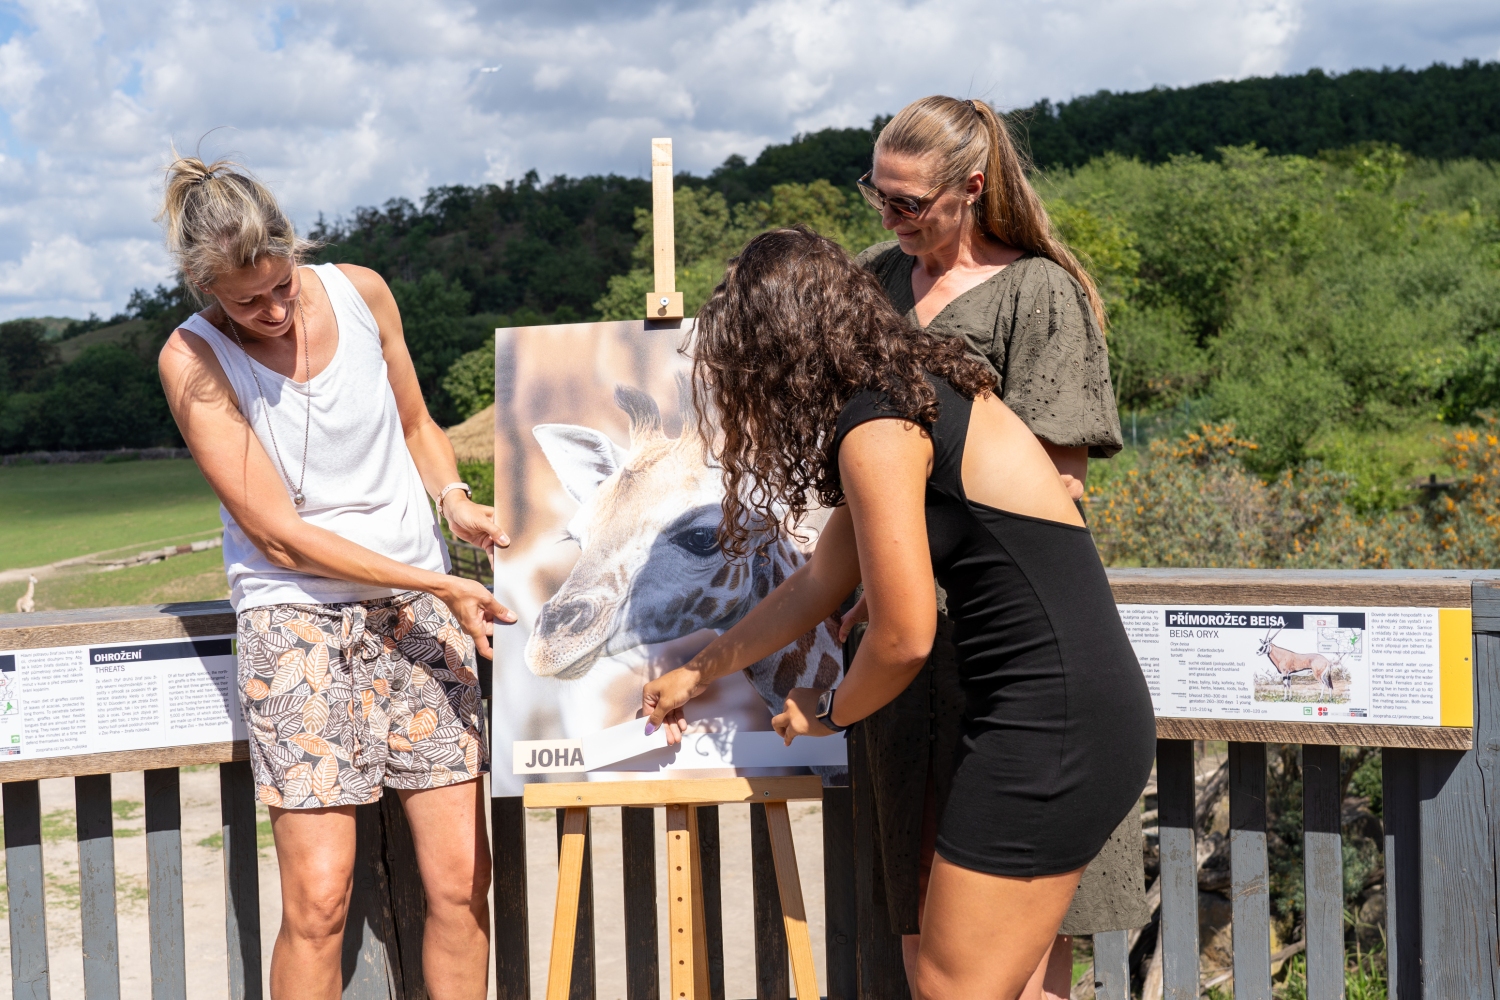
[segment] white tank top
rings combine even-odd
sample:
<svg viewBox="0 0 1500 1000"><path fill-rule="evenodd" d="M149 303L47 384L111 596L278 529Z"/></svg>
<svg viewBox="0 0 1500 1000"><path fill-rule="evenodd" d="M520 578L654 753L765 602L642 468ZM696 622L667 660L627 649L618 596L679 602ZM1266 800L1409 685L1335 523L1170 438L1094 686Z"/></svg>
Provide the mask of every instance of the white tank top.
<svg viewBox="0 0 1500 1000"><path fill-rule="evenodd" d="M305 502L298 512L303 520L406 565L446 574L448 567L447 553L426 493L407 446L381 346L379 328L362 296L335 264L312 266L333 307L339 341L330 364L311 381L311 425L308 431ZM269 429L274 426L276 443L294 484L300 472L308 396L301 385L249 358L237 343L196 313L180 327L198 335L213 349L238 398L240 409L280 474ZM234 610L286 603L325 604L376 599L395 595L398 591L305 574L275 566L252 544L221 503L224 557ZM251 372L252 364L264 391L264 403Z"/></svg>

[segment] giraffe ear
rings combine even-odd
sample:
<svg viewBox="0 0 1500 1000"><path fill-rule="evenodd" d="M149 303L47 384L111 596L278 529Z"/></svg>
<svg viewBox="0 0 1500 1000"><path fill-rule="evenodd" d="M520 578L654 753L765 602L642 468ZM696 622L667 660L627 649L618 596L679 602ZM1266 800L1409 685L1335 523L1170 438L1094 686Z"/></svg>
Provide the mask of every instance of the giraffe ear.
<svg viewBox="0 0 1500 1000"><path fill-rule="evenodd" d="M607 435L593 429L576 425L558 424L542 424L533 427L533 434L565 490L580 504L586 502L602 482L617 471L623 464L627 456Z"/></svg>

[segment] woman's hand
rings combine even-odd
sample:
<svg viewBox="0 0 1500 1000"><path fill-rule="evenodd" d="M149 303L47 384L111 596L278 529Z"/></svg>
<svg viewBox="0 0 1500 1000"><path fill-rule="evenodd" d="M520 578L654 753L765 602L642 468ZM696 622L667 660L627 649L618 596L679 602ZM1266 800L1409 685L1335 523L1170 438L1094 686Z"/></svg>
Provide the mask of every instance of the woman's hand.
<svg viewBox="0 0 1500 1000"><path fill-rule="evenodd" d="M441 584L432 591L451 611L461 627L473 638L478 655L490 660L494 658L489 638L494 632L494 623L513 624L516 620L515 614L499 602L487 587L477 582L454 576L441 577Z"/></svg>
<svg viewBox="0 0 1500 1000"><path fill-rule="evenodd" d="M843 616L839 623L838 638L841 643L847 641L849 635L856 624L868 621L869 613L865 595L862 593L854 606Z"/></svg>
<svg viewBox="0 0 1500 1000"><path fill-rule="evenodd" d="M668 745L674 745L680 742L687 726L682 709L688 701L707 690L699 671L690 663L670 671L647 684L643 690L642 712L647 714L652 732L656 726L666 730Z"/></svg>
<svg viewBox="0 0 1500 1000"><path fill-rule="evenodd" d="M776 732L783 737L786 745L790 746L794 738L800 735L822 737L834 733L815 718L817 704L822 691L811 688L794 688L787 696L783 713L773 717L772 724Z"/></svg>
<svg viewBox="0 0 1500 1000"><path fill-rule="evenodd" d="M495 547L505 548L509 546L510 540L496 522L494 508L473 502L459 490L450 491L444 502L444 515L453 534L464 541L483 549L493 558Z"/></svg>

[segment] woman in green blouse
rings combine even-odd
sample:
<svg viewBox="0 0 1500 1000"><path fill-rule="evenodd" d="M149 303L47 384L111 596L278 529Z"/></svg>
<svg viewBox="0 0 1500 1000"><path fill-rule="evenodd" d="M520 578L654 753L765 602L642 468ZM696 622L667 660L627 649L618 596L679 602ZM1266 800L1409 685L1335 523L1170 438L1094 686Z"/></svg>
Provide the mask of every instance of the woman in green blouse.
<svg viewBox="0 0 1500 1000"><path fill-rule="evenodd" d="M880 279L892 301L913 326L960 337L995 369L1000 396L1041 441L1076 500L1082 498L1089 457L1109 458L1123 447L1109 371L1103 305L1091 278L1065 245L1053 235L1045 209L1031 186L1003 121L985 103L929 96L906 107L884 128L876 144L873 169L858 183L897 240L870 247L857 258ZM892 930L901 934L910 970L918 942L921 900L931 856L936 817L945 799L962 741L956 661L946 618L941 616L937 641L927 667L901 697L862 724L879 826L878 843ZM1139 813L1133 811L1085 873L1061 934L1022 996L1067 998L1071 983L1071 936L1139 927L1147 920ZM862 617L862 601L844 620L846 635Z"/></svg>

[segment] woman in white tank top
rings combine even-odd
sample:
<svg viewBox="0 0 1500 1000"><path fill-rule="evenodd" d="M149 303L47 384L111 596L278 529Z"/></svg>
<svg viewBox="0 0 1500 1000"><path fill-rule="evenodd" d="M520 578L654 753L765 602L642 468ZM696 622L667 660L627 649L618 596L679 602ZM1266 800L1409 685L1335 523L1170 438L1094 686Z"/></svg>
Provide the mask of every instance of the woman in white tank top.
<svg viewBox="0 0 1500 1000"><path fill-rule="evenodd" d="M427 898L423 964L427 991L435 1000L486 996L489 866L481 779L489 760L474 655L492 656L489 635L515 618L483 585L448 575L446 551L428 498L435 500L455 535L488 550L509 544L490 508L473 503L459 477L450 441L428 415L404 340L397 304L378 273L350 265L298 266L306 248L268 190L233 165L180 158L169 169L165 208L167 242L189 286L209 305L173 332L158 359L163 384L176 421L202 472L221 500L226 570L239 623L239 689L259 796L270 808L282 883L283 918L272 956L271 997L337 998L341 991L340 957L355 854L354 808L397 789L410 821Z"/></svg>

